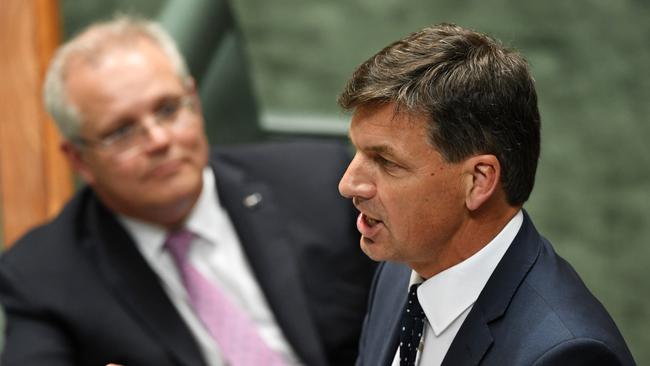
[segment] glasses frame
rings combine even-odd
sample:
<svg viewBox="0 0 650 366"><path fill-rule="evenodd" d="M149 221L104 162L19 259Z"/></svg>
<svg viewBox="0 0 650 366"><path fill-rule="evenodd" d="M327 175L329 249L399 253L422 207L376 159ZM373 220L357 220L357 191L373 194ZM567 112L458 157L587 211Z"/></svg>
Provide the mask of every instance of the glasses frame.
<svg viewBox="0 0 650 366"><path fill-rule="evenodd" d="M120 135L119 128L102 138L95 139L77 136L70 139L76 145L82 148L95 148L108 151L112 150L117 155L128 152L136 147L141 146L142 138L150 136L153 126L168 129L172 128L181 122L180 115L184 109L195 112L195 100L196 96L193 94L186 93L178 98L178 102L173 111L166 111L162 108L153 112L154 125L147 125L141 119L134 123L128 133ZM120 143L124 145L119 148L116 148ZM132 139L129 143L128 139Z"/></svg>

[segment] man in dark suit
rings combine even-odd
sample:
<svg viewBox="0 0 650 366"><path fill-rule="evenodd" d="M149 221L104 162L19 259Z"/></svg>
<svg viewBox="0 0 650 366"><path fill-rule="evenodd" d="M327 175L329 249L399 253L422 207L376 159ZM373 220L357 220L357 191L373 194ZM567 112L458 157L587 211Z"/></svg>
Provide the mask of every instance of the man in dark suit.
<svg viewBox="0 0 650 366"><path fill-rule="evenodd" d="M532 191L540 147L540 120L535 89L525 59L487 36L452 25L444 24L424 29L386 47L357 68L338 101L344 109L353 110L349 136L357 151L338 187L342 195L351 199L360 212L357 222L362 250L372 259L382 261L374 280L357 362L357 366L461 365L634 365L634 361L618 329L599 301L590 293L571 266L555 253L549 242L539 235L522 206Z"/></svg>
<svg viewBox="0 0 650 366"><path fill-rule="evenodd" d="M0 260L0 297L8 319L1 365L103 365L112 362L128 365L342 365L354 363L374 265L355 247L354 208L336 192L336 183L349 161L345 147L334 143L299 143L208 149L199 102L193 82L172 40L155 24L125 17L91 27L59 49L49 69L45 85L46 104L65 137L62 148L69 161L86 183L55 219L23 236Z"/></svg>

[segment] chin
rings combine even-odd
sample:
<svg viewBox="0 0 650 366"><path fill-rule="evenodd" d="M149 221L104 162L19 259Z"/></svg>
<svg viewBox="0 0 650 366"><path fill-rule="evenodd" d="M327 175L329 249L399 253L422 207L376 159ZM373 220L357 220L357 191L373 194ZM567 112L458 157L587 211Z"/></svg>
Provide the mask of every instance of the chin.
<svg viewBox="0 0 650 366"><path fill-rule="evenodd" d="M179 192L175 194L153 197L151 201L146 205L147 209L142 211L149 221L153 221L162 225L172 227L184 221L190 213L195 205L198 195L190 193L183 194Z"/></svg>
<svg viewBox="0 0 650 366"><path fill-rule="evenodd" d="M362 237L360 241L360 247L363 252L367 256L372 260L378 262L387 260L387 256L382 251L382 249L377 242L373 242L368 239Z"/></svg>
<svg viewBox="0 0 650 366"><path fill-rule="evenodd" d="M167 190L160 191L159 195L153 197L154 200L157 200L162 203L162 206L183 206L188 204L189 201L192 205L197 200L201 191L199 184L198 189L196 185L187 185L182 187L174 187L174 189L171 188Z"/></svg>
<svg viewBox="0 0 650 366"><path fill-rule="evenodd" d="M140 187L139 192L141 193L135 195L134 199L138 199L149 203L145 206L157 206L162 208L175 206L189 200L193 202L199 195L201 191L201 181L193 177L185 176L180 176L165 182L159 182Z"/></svg>
<svg viewBox="0 0 650 366"><path fill-rule="evenodd" d="M197 195L200 193L202 185L202 175L193 173L182 173L184 174L179 174L167 181L160 184L155 190L164 195L164 194L169 193L170 195L179 197Z"/></svg>

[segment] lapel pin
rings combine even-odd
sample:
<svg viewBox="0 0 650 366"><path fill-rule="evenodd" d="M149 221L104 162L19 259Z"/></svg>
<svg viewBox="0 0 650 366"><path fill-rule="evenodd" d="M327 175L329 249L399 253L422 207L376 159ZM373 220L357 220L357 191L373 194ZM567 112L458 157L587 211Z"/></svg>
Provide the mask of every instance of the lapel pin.
<svg viewBox="0 0 650 366"><path fill-rule="evenodd" d="M260 193L256 192L245 197L242 202L245 207L250 208L254 208L259 205L262 200L262 196Z"/></svg>

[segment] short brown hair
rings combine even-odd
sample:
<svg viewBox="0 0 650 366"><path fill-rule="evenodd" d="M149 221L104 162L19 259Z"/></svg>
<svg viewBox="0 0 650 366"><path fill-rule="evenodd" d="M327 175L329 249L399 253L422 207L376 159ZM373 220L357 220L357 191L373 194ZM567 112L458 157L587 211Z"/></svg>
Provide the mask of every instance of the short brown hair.
<svg viewBox="0 0 650 366"><path fill-rule="evenodd" d="M510 205L520 205L528 199L533 188L540 149L540 120L534 83L525 60L516 52L503 46L489 36L450 24L442 24L422 29L384 48L357 68L338 99L339 105L348 111L363 105L395 103L398 110L425 116L428 120L430 141L449 162L458 162L472 155L484 153L493 154L499 159L502 171L501 181Z"/></svg>

